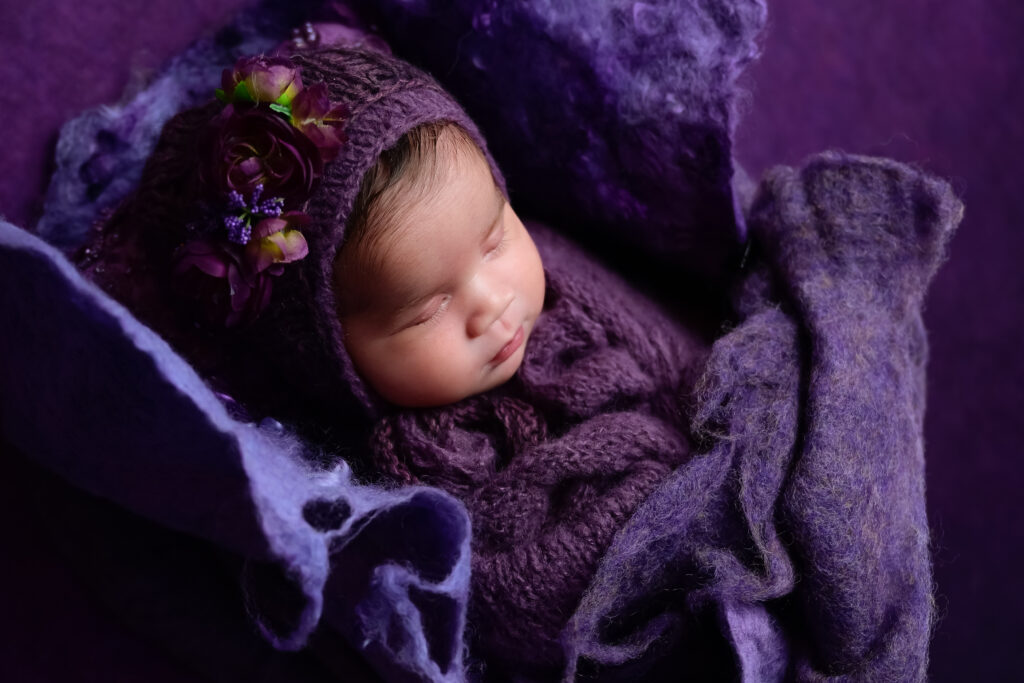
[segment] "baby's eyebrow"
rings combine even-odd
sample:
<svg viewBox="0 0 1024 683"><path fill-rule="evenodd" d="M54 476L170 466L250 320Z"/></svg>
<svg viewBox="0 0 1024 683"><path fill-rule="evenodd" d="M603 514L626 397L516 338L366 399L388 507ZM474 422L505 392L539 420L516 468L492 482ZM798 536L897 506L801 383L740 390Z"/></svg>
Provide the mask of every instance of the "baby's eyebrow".
<svg viewBox="0 0 1024 683"><path fill-rule="evenodd" d="M401 315L412 309L416 308L435 294L432 291L431 293L419 296L412 295L403 303L393 309L392 310L392 315L397 316Z"/></svg>
<svg viewBox="0 0 1024 683"><path fill-rule="evenodd" d="M505 202L505 198L497 184L494 184L496 200L496 211L494 219L486 226L481 235L481 241L487 238L486 237L492 233L502 216Z"/></svg>

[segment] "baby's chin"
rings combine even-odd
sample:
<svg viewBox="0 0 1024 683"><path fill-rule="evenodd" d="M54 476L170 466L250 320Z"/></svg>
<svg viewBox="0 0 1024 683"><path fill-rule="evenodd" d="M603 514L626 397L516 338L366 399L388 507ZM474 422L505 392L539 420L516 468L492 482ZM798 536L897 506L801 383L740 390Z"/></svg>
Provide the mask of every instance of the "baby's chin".
<svg viewBox="0 0 1024 683"><path fill-rule="evenodd" d="M487 380L483 388L479 391L474 393L481 393L493 389L506 383L512 379L521 366L523 361L528 340L528 337L521 345L508 359L491 369L491 371L487 376Z"/></svg>

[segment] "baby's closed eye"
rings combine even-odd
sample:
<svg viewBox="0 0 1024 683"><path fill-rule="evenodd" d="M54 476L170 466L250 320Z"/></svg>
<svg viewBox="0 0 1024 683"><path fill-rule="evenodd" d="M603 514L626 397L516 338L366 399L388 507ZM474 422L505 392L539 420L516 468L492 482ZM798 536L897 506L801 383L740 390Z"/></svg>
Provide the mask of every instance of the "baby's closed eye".
<svg viewBox="0 0 1024 683"><path fill-rule="evenodd" d="M431 299L419 312L408 327L426 326L438 320L447 308L452 298L450 295L442 295Z"/></svg>

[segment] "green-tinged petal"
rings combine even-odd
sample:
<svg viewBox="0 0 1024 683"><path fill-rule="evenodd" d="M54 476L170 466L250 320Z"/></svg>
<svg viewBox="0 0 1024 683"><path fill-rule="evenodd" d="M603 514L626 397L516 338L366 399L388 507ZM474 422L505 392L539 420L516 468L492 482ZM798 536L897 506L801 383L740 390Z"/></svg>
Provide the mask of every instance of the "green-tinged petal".
<svg viewBox="0 0 1024 683"><path fill-rule="evenodd" d="M301 78L297 69L289 62L271 59L249 65L245 70L245 74L242 80L249 84L249 90L255 101L289 105L296 96L302 89Z"/></svg>
<svg viewBox="0 0 1024 683"><path fill-rule="evenodd" d="M285 229L259 239L252 239L246 247L245 256L249 268L255 273L260 273L275 264L290 263L301 259L308 255L308 245L303 235L296 229Z"/></svg>
<svg viewBox="0 0 1024 683"><path fill-rule="evenodd" d="M308 254L308 245L304 237L300 231L293 229L286 229L267 238L275 243L281 252L282 256L280 261L284 263L288 263L302 259Z"/></svg>
<svg viewBox="0 0 1024 683"><path fill-rule="evenodd" d="M253 240L247 246L245 255L250 268L256 273L262 272L275 263L282 261L283 255L279 247L272 241L268 238L257 240Z"/></svg>
<svg viewBox="0 0 1024 683"><path fill-rule="evenodd" d="M284 92L279 95L273 104L276 104L290 107L293 101L302 90L301 82L298 81L298 76L296 76L296 80L293 81Z"/></svg>

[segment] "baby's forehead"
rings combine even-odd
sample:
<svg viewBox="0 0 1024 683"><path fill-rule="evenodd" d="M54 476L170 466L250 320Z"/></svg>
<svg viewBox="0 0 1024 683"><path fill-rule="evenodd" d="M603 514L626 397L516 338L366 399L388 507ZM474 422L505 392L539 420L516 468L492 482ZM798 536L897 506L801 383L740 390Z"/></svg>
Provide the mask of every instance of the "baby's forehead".
<svg viewBox="0 0 1024 683"><path fill-rule="evenodd" d="M506 200L481 153L475 160L463 156L429 182L419 177L396 185L392 196L381 202L380 211L360 250L366 275L375 281L373 290L377 296L400 298L415 295L419 289L436 285L450 275L451 265L468 253L475 252L493 228Z"/></svg>
<svg viewBox="0 0 1024 683"><path fill-rule="evenodd" d="M396 290L409 289L438 283L452 274L452 270L462 259L476 255L495 228L505 199L497 185L490 181L489 191L481 189L458 196L453 192L445 192L433 201L424 201L409 210L388 234L382 235L372 248L376 271L382 283Z"/></svg>

